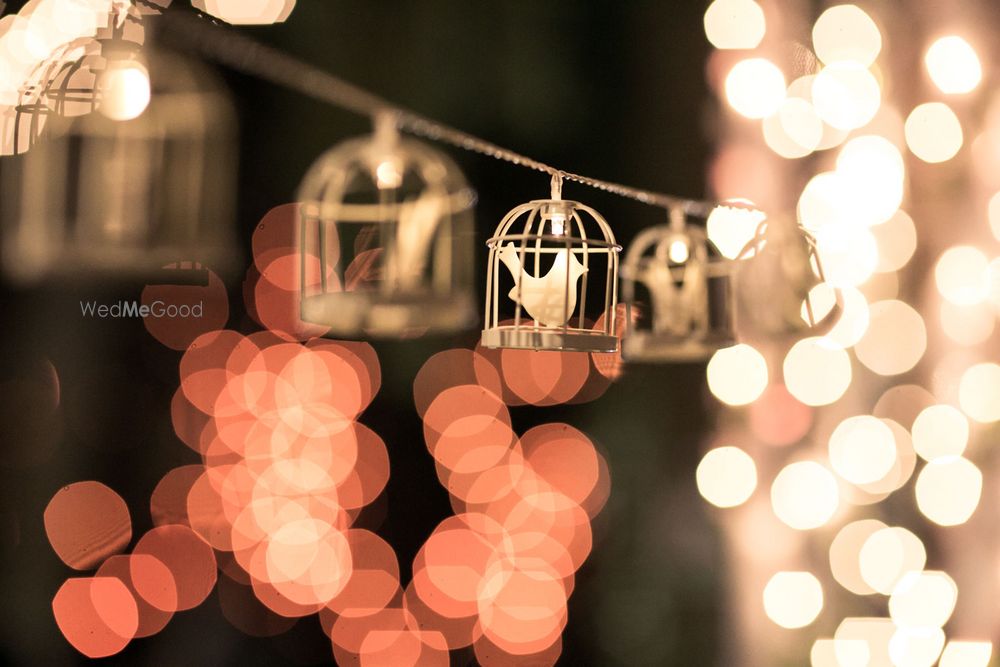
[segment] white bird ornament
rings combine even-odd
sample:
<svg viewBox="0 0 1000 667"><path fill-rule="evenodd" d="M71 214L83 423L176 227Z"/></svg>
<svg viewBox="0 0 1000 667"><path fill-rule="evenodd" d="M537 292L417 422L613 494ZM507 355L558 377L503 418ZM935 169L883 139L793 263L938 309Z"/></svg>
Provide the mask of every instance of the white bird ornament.
<svg viewBox="0 0 1000 667"><path fill-rule="evenodd" d="M509 298L521 305L534 320L548 327L563 327L576 309L577 299L577 282L588 270L578 260L575 253L568 250L558 251L551 267L544 276L533 276L522 269L522 264L516 248L512 242L499 249L499 258L506 266L514 279L515 285L508 294ZM569 280L567 285L567 271Z"/></svg>

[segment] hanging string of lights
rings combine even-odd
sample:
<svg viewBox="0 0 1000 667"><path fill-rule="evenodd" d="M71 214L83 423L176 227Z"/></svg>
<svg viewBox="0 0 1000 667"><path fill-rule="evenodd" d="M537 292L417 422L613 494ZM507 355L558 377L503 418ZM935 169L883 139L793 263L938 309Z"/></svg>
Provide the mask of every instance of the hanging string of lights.
<svg viewBox="0 0 1000 667"><path fill-rule="evenodd" d="M706 219L718 204L713 202L685 198L587 176L556 167L396 105L373 93L319 68L222 26L213 21L175 13L166 13L163 17L165 38L197 51L206 57L235 70L294 90L310 97L359 114L371 116L393 114L398 129L417 136L574 182L648 205L668 209L678 209L690 216ZM747 208L748 204L741 202L726 202L726 207Z"/></svg>

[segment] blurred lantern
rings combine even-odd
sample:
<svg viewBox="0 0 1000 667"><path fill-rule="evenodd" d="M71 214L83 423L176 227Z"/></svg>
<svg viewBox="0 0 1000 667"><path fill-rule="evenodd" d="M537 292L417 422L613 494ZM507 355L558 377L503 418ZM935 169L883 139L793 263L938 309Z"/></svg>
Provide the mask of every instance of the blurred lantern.
<svg viewBox="0 0 1000 667"><path fill-rule="evenodd" d="M107 27L99 31L96 43L84 41L68 51L79 58L58 66L31 106L16 113L46 116L50 135L23 156L5 163L3 204L3 268L14 280L29 281L54 273L79 279L92 272L158 272L163 265L180 261L195 261L221 268L231 247L231 166L233 158L233 114L228 99L208 73L170 53L138 53L145 34L138 10L130 7L125 14L111 13Z"/></svg>
<svg viewBox="0 0 1000 667"><path fill-rule="evenodd" d="M231 24L238 25L267 25L286 21L296 4L296 0L192 0L192 5L196 8Z"/></svg>
<svg viewBox="0 0 1000 667"><path fill-rule="evenodd" d="M816 303L816 293L811 289L825 281L815 241L808 231L796 224L783 220L766 220L760 224L753 239L748 243L739 256L734 275L736 286L736 327L739 338L752 340L786 336L796 337L821 335L830 329L839 319L842 308L839 290L834 290L835 304Z"/></svg>
<svg viewBox="0 0 1000 667"><path fill-rule="evenodd" d="M552 178L552 195L550 199L532 201L514 208L503 218L494 235L487 243L490 247L486 297L485 326L482 336L483 347L596 352L613 352L619 349L615 326L617 298L618 255L621 249L605 219L588 205L561 199L561 178L557 175ZM601 328L594 328L588 319L588 307L592 318L603 315ZM503 306L513 306L513 322L501 322L509 314Z"/></svg>
<svg viewBox="0 0 1000 667"><path fill-rule="evenodd" d="M325 152L312 166L300 187L301 217L299 241L302 320L330 327L330 336L355 337L366 335L404 337L427 331L447 332L465 329L474 320L472 225L472 209L476 198L458 167L446 156L418 141L399 138L393 114L378 115L374 136L349 140Z"/></svg>
<svg viewBox="0 0 1000 667"><path fill-rule="evenodd" d="M623 343L623 354L628 360L647 361L680 361L708 358L716 349L733 344L732 318L731 264L708 239L703 230L687 227L683 209L675 208L670 211L670 224L645 229L629 247L622 269L622 294L628 308L638 314Z"/></svg>
<svg viewBox="0 0 1000 667"><path fill-rule="evenodd" d="M98 77L117 62L134 60L144 40L145 31L139 8L118 5L102 17L103 23L97 27L95 35L78 37L56 48L31 70L17 89L9 109L4 113L0 154L10 155L26 152L39 138L50 115L77 116L95 111L99 102Z"/></svg>

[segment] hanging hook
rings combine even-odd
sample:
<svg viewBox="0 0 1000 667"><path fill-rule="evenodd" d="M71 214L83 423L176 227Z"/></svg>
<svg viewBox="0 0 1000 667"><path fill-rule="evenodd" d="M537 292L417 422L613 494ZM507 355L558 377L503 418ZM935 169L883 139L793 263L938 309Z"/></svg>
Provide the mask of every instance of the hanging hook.
<svg viewBox="0 0 1000 667"><path fill-rule="evenodd" d="M555 201L562 201L562 194L563 176L561 172L557 171L552 173L551 182L551 199Z"/></svg>
<svg viewBox="0 0 1000 667"><path fill-rule="evenodd" d="M399 124L398 113L392 110L380 109L375 112L372 117L374 141L376 145L386 149L390 149L396 144L399 134Z"/></svg>
<svg viewBox="0 0 1000 667"><path fill-rule="evenodd" d="M682 232L686 225L686 214L685 207L681 206L672 206L667 209L670 227L673 232Z"/></svg>

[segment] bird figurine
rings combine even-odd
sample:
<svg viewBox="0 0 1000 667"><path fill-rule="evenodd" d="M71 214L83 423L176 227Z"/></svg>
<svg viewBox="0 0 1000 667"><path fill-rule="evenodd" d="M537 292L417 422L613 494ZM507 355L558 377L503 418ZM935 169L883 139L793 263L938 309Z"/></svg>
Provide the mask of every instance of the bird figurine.
<svg viewBox="0 0 1000 667"><path fill-rule="evenodd" d="M688 261L683 268L683 276L679 281L674 269L664 263L657 262L647 266L639 273L638 280L646 285L652 298L654 320L653 325L654 331L667 335L680 336L688 335L693 331L701 331L707 328L708 321L706 276L702 263L698 261Z"/></svg>
<svg viewBox="0 0 1000 667"><path fill-rule="evenodd" d="M548 327L561 327L566 324L571 314L575 311L577 302L577 282L589 270L580 263L575 254L567 249L557 252L553 264L544 276L533 276L524 271L518 252L513 243L508 243L499 249L499 258L506 266L512 275L515 284L508 295L515 303L519 303L536 322Z"/></svg>

